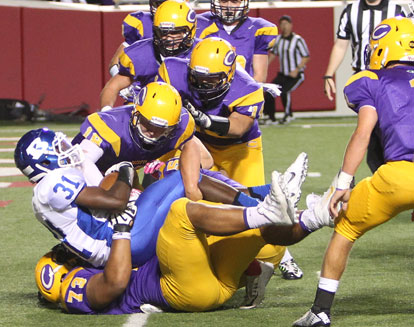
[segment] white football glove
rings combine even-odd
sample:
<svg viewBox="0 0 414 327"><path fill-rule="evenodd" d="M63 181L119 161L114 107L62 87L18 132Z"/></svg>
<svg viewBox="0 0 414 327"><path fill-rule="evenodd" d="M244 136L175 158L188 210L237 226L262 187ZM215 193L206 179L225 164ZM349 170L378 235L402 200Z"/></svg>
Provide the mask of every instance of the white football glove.
<svg viewBox="0 0 414 327"><path fill-rule="evenodd" d="M133 83L131 85L121 90L120 90L119 94L123 99L127 101L132 102L134 101L135 97L139 92L141 89L142 88Z"/></svg>
<svg viewBox="0 0 414 327"><path fill-rule="evenodd" d="M262 87L265 92L267 92L275 98L279 96L282 92L281 91L281 86L277 84L269 83L259 83Z"/></svg>
<svg viewBox="0 0 414 327"><path fill-rule="evenodd" d="M201 111L196 109L189 101L184 101L184 106L194 118L196 124L201 127L208 130L211 125L211 120L209 116Z"/></svg>

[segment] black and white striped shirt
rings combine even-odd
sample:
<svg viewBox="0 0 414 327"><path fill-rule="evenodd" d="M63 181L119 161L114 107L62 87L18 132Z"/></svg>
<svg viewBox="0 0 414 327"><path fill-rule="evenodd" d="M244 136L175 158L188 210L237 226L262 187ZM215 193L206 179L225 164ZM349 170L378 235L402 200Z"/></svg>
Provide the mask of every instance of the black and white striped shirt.
<svg viewBox="0 0 414 327"><path fill-rule="evenodd" d="M337 37L340 39L351 40L352 50L352 67L357 71L366 69L365 62L365 51L366 47L369 43L369 37L376 26L384 19L397 16L407 16L404 10L401 6L387 0L384 0L379 4L375 6L368 6L365 0L361 0L350 4L348 4L341 15L337 33Z"/></svg>
<svg viewBox="0 0 414 327"><path fill-rule="evenodd" d="M309 51L306 43L304 39L299 35L293 32L290 36L286 37L282 37L282 35L278 35L274 45L270 51L279 57L280 68L280 72L285 75L287 75L292 71L296 69L300 63L303 57L309 57ZM303 67L300 71L302 72L304 69Z"/></svg>

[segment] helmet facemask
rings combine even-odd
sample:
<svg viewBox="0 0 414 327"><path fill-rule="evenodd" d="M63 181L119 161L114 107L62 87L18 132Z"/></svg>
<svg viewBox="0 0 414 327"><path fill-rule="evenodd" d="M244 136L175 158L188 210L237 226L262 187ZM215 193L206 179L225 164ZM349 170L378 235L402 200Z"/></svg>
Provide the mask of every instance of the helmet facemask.
<svg viewBox="0 0 414 327"><path fill-rule="evenodd" d="M184 52L191 48L194 42L194 40L192 36L194 27L191 29L187 26L175 27L173 23L166 23L168 22L153 27L153 35L154 44L156 48L161 55L165 57L175 56Z"/></svg>
<svg viewBox="0 0 414 327"><path fill-rule="evenodd" d="M166 142L172 135L175 130L176 126L169 126L167 121L157 117L152 117L150 121L145 117L138 111L135 111L132 116L131 125L135 135L137 135L141 142L145 145L147 149L160 145Z"/></svg>
<svg viewBox="0 0 414 327"><path fill-rule="evenodd" d="M246 19L249 11L249 0L242 0L240 6L232 6L228 4L232 1L229 1L227 6L220 4L220 0L211 0L211 10L212 14L218 17L224 24L229 25L242 20Z"/></svg>
<svg viewBox="0 0 414 327"><path fill-rule="evenodd" d="M59 167L75 167L81 165L84 160L84 154L82 149L81 149L79 144L73 145L67 140L65 135L60 132L56 132L56 135L52 143L54 150L58 157L58 163Z"/></svg>
<svg viewBox="0 0 414 327"><path fill-rule="evenodd" d="M189 82L191 89L197 92L199 96L201 101L213 101L218 99L225 95L229 89L231 84L230 76L232 71L227 74L225 72L209 73L204 67L200 67L196 66L193 69L189 68Z"/></svg>

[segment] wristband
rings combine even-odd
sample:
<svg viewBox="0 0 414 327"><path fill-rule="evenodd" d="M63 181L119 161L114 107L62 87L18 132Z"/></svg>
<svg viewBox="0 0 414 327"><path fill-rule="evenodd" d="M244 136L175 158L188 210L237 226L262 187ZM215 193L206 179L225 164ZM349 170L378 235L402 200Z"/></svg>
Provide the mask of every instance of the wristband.
<svg viewBox="0 0 414 327"><path fill-rule="evenodd" d="M219 135L222 136L227 135L229 130L230 124L229 119L224 117L212 115L209 116L209 117L211 121L211 125L206 129L208 129L215 132Z"/></svg>
<svg viewBox="0 0 414 327"><path fill-rule="evenodd" d="M130 241L131 237L131 233L129 232L114 232L112 238L113 240L124 239L129 239Z"/></svg>
<svg viewBox="0 0 414 327"><path fill-rule="evenodd" d="M325 80L329 79L333 79L333 76L329 75L326 75L321 78Z"/></svg>
<svg viewBox="0 0 414 327"><path fill-rule="evenodd" d="M102 107L100 111L103 112L111 110L112 108L112 107L108 105L103 107Z"/></svg>
<svg viewBox="0 0 414 327"><path fill-rule="evenodd" d="M349 189L353 180L353 176L343 171L341 171L338 177L337 186L336 188L339 190L345 190Z"/></svg>
<svg viewBox="0 0 414 327"><path fill-rule="evenodd" d="M120 167L117 179L119 181L126 183L131 189L132 187L133 180L131 180L133 177L133 173L131 177L131 175L130 170L134 168L131 167L124 166Z"/></svg>
<svg viewBox="0 0 414 327"><path fill-rule="evenodd" d="M116 65L111 66L109 70L109 72L112 77L118 74L119 72L119 70L118 65L114 64Z"/></svg>

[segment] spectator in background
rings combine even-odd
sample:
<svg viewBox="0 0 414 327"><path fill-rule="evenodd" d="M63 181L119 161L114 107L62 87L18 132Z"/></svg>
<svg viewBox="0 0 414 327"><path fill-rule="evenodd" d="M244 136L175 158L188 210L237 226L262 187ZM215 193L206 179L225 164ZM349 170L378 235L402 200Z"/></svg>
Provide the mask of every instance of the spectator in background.
<svg viewBox="0 0 414 327"><path fill-rule="evenodd" d="M276 122L275 113L275 101L273 97L267 94L265 96L265 104L264 113L268 115L272 123L284 124L289 122L293 119L291 97L291 92L301 85L305 79L304 72L305 67L310 59L309 51L305 41L301 36L293 32L292 18L287 15L282 15L279 20L279 26L281 33L277 36L275 44L270 51L269 64L278 56L280 65L278 75L273 79L272 83L276 84L281 86L281 98L285 113L283 118L278 122Z"/></svg>
<svg viewBox="0 0 414 327"><path fill-rule="evenodd" d="M354 71L356 73L367 68L365 61L365 50L369 42L369 38L375 27L384 19L399 16L407 16L404 10L400 5L388 0L362 0L348 4L342 12L337 32L337 38L331 51L330 59L324 77L324 91L329 100L333 101L333 96L336 92L336 86L333 77L344 57L349 44L351 43L353 60L351 64ZM372 172L376 171L378 167L384 163L383 150L377 132L377 126L372 133L367 155L367 163Z"/></svg>

